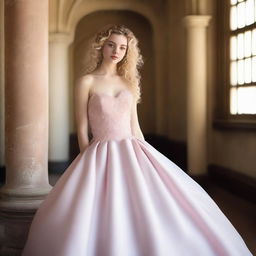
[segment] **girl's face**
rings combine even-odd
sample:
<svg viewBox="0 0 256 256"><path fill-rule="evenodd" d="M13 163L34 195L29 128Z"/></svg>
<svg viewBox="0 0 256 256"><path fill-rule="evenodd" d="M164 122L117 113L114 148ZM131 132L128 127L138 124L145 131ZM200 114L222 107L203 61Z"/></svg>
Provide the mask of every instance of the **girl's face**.
<svg viewBox="0 0 256 256"><path fill-rule="evenodd" d="M103 56L103 59L108 62L117 63L121 61L125 55L127 50L127 38L123 35L115 34L111 34L111 36L105 41L102 52Z"/></svg>

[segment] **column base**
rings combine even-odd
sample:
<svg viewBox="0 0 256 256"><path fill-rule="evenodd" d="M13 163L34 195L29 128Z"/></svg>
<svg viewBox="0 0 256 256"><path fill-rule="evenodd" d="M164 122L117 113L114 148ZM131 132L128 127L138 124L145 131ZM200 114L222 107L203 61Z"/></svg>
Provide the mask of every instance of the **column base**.
<svg viewBox="0 0 256 256"><path fill-rule="evenodd" d="M10 188L6 185L2 186L0 190L0 213L1 211L2 210L11 210L11 209L15 211L32 210L37 209L41 202L50 191L51 191L52 187L50 184L46 184L44 187L38 188L33 187L27 188Z"/></svg>
<svg viewBox="0 0 256 256"><path fill-rule="evenodd" d="M52 187L50 185L45 188L35 191L35 189L27 189L19 190L20 195L17 190L14 190L2 188L0 192L0 243L2 246L0 249L0 256L20 256L25 244L28 234L31 223L36 212L39 206L50 191Z"/></svg>
<svg viewBox="0 0 256 256"><path fill-rule="evenodd" d="M0 255L3 256L20 256L22 251L23 250L15 250L17 249L3 247L3 248L0 249Z"/></svg>
<svg viewBox="0 0 256 256"><path fill-rule="evenodd" d="M36 211L37 210L28 212L24 211L15 212L6 210L4 211L1 210L0 215L1 219L1 223L3 231L2 238L1 236L2 241L1 242L2 246L0 251L0 255L2 256L21 255L22 250L25 244L29 229L31 222Z"/></svg>

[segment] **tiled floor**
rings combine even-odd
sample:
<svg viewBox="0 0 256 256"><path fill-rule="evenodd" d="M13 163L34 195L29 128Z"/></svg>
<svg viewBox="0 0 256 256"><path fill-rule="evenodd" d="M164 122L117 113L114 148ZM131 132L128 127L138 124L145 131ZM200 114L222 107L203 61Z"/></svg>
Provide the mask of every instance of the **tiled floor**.
<svg viewBox="0 0 256 256"><path fill-rule="evenodd" d="M243 199L234 195L228 191L212 183L207 183L207 187L205 189L208 193L214 200L220 208L240 234L244 240L252 254L256 256L256 204ZM51 175L50 182L53 186L59 177L55 175Z"/></svg>

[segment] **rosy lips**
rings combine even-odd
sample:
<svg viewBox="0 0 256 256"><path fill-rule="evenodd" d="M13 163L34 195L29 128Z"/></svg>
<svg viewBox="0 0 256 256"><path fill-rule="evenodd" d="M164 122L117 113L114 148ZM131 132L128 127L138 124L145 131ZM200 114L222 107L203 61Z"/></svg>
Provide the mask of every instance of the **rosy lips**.
<svg viewBox="0 0 256 256"><path fill-rule="evenodd" d="M115 56L111 56L112 59L117 59L119 57Z"/></svg>

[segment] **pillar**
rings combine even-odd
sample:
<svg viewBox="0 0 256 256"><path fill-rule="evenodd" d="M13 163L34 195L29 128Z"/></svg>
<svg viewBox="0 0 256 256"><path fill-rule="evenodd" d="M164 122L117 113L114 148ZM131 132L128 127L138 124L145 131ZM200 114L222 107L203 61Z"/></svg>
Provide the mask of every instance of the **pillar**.
<svg viewBox="0 0 256 256"><path fill-rule="evenodd" d="M49 139L49 160L52 162L65 162L69 160L69 115L69 81L70 83L69 74L70 71L69 66L69 46L72 41L72 37L68 34L62 33L53 33L50 35L49 56L49 70L50 110Z"/></svg>
<svg viewBox="0 0 256 256"><path fill-rule="evenodd" d="M207 100L207 64L206 59L207 31L206 29L210 20L210 16L202 15L189 15L184 18L184 23L187 30L187 134L188 156L188 172L192 175L201 175L206 173L207 167Z"/></svg>
<svg viewBox="0 0 256 256"><path fill-rule="evenodd" d="M23 247L26 238L29 225L34 213L51 188L48 181L48 0L35 1L33 0L10 0L4 1L5 15L5 139L6 182L0 191L0 213L2 222L4 226L4 239L0 254L3 255L20 255L20 251Z"/></svg>
<svg viewBox="0 0 256 256"><path fill-rule="evenodd" d="M156 106L156 134L160 135L167 134L168 132L168 124L166 120L167 112L167 92L168 88L166 87L166 83L164 75L165 75L165 66L164 64L166 52L166 40L165 35L166 34L162 33L164 24L162 24L159 20L158 23L154 28L156 31L155 35L158 35L154 37L154 48L155 70L155 74L156 80L155 84L156 84L155 88Z"/></svg>

